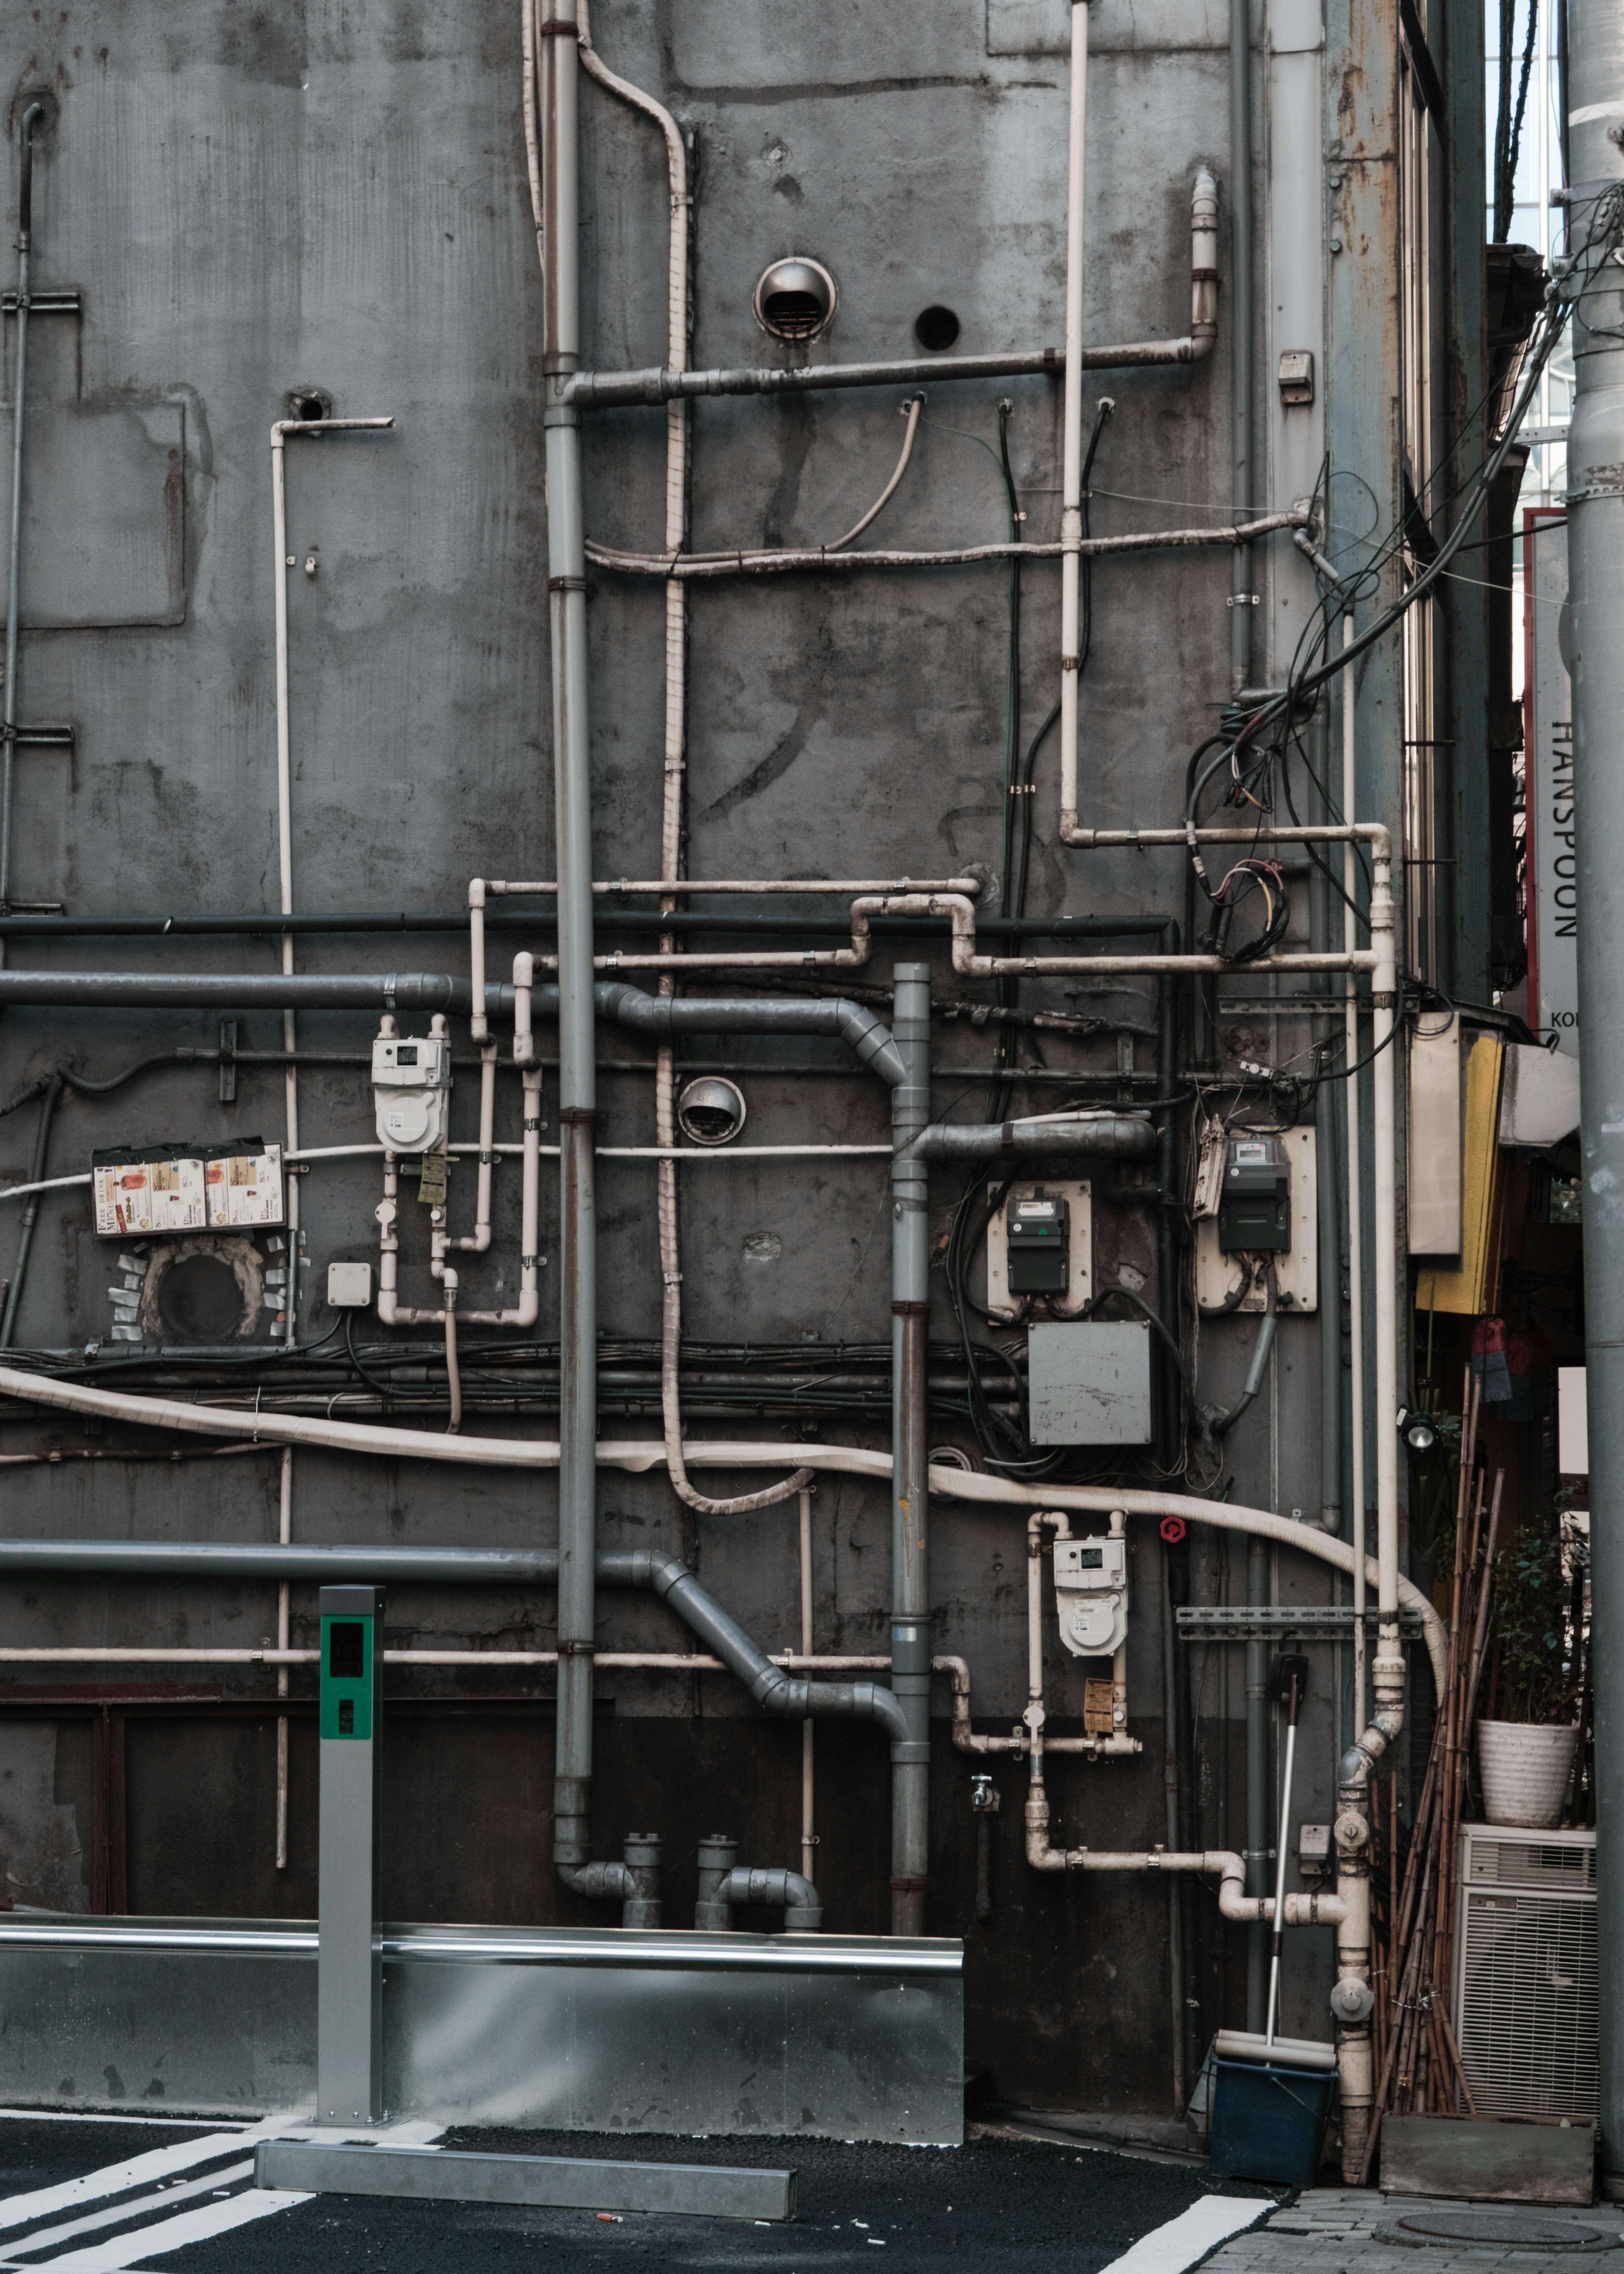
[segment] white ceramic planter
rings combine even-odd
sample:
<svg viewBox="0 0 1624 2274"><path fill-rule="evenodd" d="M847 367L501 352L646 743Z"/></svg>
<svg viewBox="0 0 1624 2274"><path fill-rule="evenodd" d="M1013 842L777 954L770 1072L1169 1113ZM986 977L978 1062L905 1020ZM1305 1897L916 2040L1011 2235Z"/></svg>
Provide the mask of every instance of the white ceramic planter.
<svg viewBox="0 0 1624 2274"><path fill-rule="evenodd" d="M1495 1826L1547 1830L1557 1826L1566 1796L1579 1733L1577 1725L1526 1724L1483 1721L1477 1725L1477 1749L1486 1821Z"/></svg>

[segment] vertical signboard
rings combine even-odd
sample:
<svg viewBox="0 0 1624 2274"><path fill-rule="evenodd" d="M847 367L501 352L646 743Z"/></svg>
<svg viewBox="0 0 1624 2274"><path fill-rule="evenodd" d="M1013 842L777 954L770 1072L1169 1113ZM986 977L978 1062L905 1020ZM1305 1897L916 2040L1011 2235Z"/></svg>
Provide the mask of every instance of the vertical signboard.
<svg viewBox="0 0 1624 2274"><path fill-rule="evenodd" d="M1525 653L1524 732L1529 1018L1540 1037L1572 1057L1579 1053L1577 994L1577 891L1574 825L1572 704L1566 649L1568 572L1566 516L1560 509L1531 509L1524 512L1523 578Z"/></svg>

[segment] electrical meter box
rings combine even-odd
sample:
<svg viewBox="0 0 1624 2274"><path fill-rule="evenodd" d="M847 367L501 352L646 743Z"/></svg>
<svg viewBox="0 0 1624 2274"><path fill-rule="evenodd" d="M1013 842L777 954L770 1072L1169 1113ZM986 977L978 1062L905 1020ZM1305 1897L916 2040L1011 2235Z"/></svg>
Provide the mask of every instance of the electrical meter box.
<svg viewBox="0 0 1624 2274"><path fill-rule="evenodd" d="M1086 1179L1019 1180L1006 1185L1001 1177L985 1186L986 1200L993 1205L986 1232L986 1311L995 1320L1012 1321L1027 1315L1037 1304L1042 1315L1056 1318L1076 1317L1093 1296L1091 1186ZM1030 1277L1060 1281L1059 1288L1030 1289ZM1023 1216L1016 1211L1034 1203L1044 1212ZM1056 1246L1064 1255L1064 1276L1055 1269ZM1011 1224L1023 1229L1011 1240Z"/></svg>
<svg viewBox="0 0 1624 2274"><path fill-rule="evenodd" d="M450 1041L444 1037L415 1038L378 1036L372 1043L372 1080L375 1092L376 1124L380 1141L391 1152L412 1154L440 1150L447 1145L452 1073Z"/></svg>
<svg viewBox="0 0 1624 2274"><path fill-rule="evenodd" d="M1065 1198L1039 1186L1029 1196L1011 1198L1005 1210L1005 1224L1008 1286L1011 1294L1065 1295L1069 1289L1070 1211Z"/></svg>
<svg viewBox="0 0 1624 2274"><path fill-rule="evenodd" d="M1284 1252L1292 1246L1289 1165L1278 1137L1242 1134L1229 1138L1218 1209L1218 1244L1226 1252Z"/></svg>
<svg viewBox="0 0 1624 2274"><path fill-rule="evenodd" d="M1287 1129L1268 1141L1279 1146L1288 1174L1289 1241L1280 1249L1265 1249L1273 1261L1278 1306L1282 1314L1312 1313L1318 1306L1318 1195L1316 1132L1312 1126ZM1267 1306L1267 1276L1253 1261L1250 1236L1232 1252L1227 1252L1222 1214L1232 1137L1219 1137L1217 1148L1224 1173L1214 1180L1218 1188L1213 1214L1197 1216L1194 1225L1196 1299L1201 1313L1231 1312L1255 1315ZM1336 1258L1329 1260L1335 1291Z"/></svg>
<svg viewBox="0 0 1624 2274"><path fill-rule="evenodd" d="M1091 1657L1111 1656L1125 1639L1129 1598L1125 1539L1119 1537L1057 1540L1053 1550L1057 1620L1062 1641L1075 1655Z"/></svg>

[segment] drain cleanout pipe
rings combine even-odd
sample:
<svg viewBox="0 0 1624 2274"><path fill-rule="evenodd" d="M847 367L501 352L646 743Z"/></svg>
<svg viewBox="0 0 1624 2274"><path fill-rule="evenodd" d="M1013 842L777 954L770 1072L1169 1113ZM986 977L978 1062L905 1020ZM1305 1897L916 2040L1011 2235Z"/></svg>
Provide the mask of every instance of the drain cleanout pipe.
<svg viewBox="0 0 1624 2274"><path fill-rule="evenodd" d="M916 1141L929 1120L930 966L909 961L894 967L892 1040L903 1060L906 1079L891 1091L894 1158L891 1170L892 1530L891 1685L905 1717L905 1728L892 1745L891 1932L909 1936L923 1934L929 1853L930 1629L927 1365L929 1295L929 1168Z"/></svg>
<svg viewBox="0 0 1624 2274"><path fill-rule="evenodd" d="M596 1041L586 587L579 412L568 397L568 378L580 365L578 34L575 0L555 0L550 16L539 25L545 259L545 430L553 707L560 1050L560 1366L559 1646L553 1840L554 1865L567 1886L590 1861L595 1602L597 1381L597 1287L595 1239Z"/></svg>
<svg viewBox="0 0 1624 2274"><path fill-rule="evenodd" d="M1583 1040L1581 1132L1585 1178L1589 1443L1596 1507L1614 1510L1624 1495L1624 1220L1618 1201L1624 1182L1624 1013L1618 989L1619 940L1624 933L1624 787L1617 761L1619 722L1624 712L1624 272L1615 258L1598 267L1575 317L1573 336L1576 390L1568 447L1568 554L1572 617L1574 749L1578 867L1578 981ZM1596 1659L1601 2165L1605 2174L1624 2173L1624 1691L1611 1677L1619 1660L1608 1647ZM1624 19L1615 0L1568 0L1568 79L1570 247L1605 217L1597 200L1617 194L1624 171ZM1592 1542L1595 1632L1613 1643L1624 1630L1624 1557L1614 1520L1598 1525Z"/></svg>

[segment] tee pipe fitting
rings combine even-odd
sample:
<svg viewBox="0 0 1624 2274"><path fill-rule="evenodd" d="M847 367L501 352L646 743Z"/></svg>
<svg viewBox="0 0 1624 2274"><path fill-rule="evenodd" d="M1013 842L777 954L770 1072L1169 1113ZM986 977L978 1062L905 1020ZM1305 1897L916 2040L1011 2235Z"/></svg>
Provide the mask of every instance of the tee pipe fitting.
<svg viewBox="0 0 1624 2274"><path fill-rule="evenodd" d="M622 1906L621 1926L627 1929L658 1929L663 1921L660 1891L661 1838L658 1834L628 1834L625 1840L622 1862L557 1866L561 1882L573 1892L590 1900L620 1900Z"/></svg>
<svg viewBox="0 0 1624 2274"><path fill-rule="evenodd" d="M754 1905L784 1909L786 1932L817 1932L823 1916L821 1899L811 1880L788 1870L738 1868L734 1863L739 1842L722 1834L702 1839L698 1846L698 1883L695 1922L696 1931L734 1931L732 1914L735 1908Z"/></svg>

